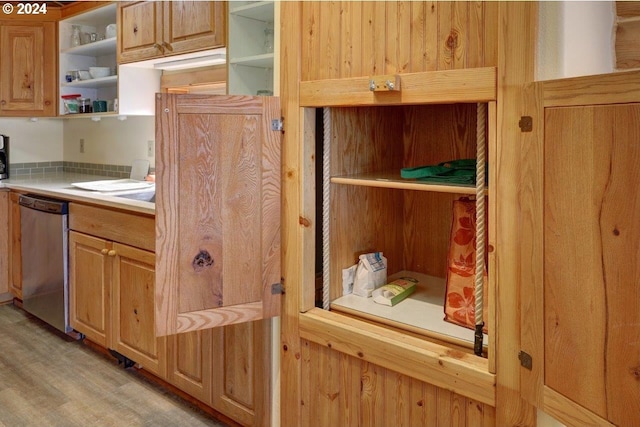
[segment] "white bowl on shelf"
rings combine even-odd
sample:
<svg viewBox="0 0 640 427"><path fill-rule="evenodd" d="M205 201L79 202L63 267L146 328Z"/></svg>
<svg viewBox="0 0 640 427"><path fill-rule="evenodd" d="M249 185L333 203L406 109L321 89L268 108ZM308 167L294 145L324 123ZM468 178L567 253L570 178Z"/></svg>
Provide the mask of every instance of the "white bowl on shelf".
<svg viewBox="0 0 640 427"><path fill-rule="evenodd" d="M111 68L109 67L89 67L89 72L92 78L101 78L106 77L111 75Z"/></svg>
<svg viewBox="0 0 640 427"><path fill-rule="evenodd" d="M92 77L89 70L80 70L78 71L79 79L82 80L88 80L92 79Z"/></svg>

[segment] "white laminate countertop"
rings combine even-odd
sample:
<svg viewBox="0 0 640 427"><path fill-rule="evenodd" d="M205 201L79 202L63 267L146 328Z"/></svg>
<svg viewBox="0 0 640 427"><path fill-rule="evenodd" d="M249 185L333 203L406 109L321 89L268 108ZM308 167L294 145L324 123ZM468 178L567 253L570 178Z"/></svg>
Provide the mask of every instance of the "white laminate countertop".
<svg viewBox="0 0 640 427"><path fill-rule="evenodd" d="M114 208L122 209L145 214L155 215L155 203L115 197L122 194L139 192L144 190L133 190L114 192L101 192L85 190L72 186L71 183L86 182L118 178L63 172L33 176L17 177L4 180L0 180L0 189L5 188L13 190L47 196L73 202L82 202Z"/></svg>

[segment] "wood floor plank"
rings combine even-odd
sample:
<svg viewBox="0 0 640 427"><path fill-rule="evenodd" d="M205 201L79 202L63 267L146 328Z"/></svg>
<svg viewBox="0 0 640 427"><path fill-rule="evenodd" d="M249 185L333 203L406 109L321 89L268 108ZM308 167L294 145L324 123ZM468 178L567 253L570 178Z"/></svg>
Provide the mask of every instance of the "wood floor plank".
<svg viewBox="0 0 640 427"><path fill-rule="evenodd" d="M184 400L155 384L132 368L124 370L114 359L92 350L81 342L72 340L13 305L7 304L0 307L0 427L35 426L68 427L164 426L227 427Z"/></svg>

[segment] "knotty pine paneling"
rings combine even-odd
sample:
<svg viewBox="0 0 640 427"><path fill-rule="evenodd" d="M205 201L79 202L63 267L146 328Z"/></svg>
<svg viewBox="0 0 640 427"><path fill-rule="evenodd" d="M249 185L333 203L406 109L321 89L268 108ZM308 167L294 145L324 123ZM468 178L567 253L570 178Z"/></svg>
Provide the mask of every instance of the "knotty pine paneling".
<svg viewBox="0 0 640 427"><path fill-rule="evenodd" d="M444 427L451 426L486 427L495 426L495 412L494 408L457 394L397 373L393 371L338 352L326 347L302 339L301 344L302 371L301 376L301 419L299 425L330 426L435 426Z"/></svg>
<svg viewBox="0 0 640 427"><path fill-rule="evenodd" d="M308 2L302 2L302 38L301 81L386 74L493 66L497 66L497 19L498 7L496 2L416 2L410 1L388 2L331 2Z"/></svg>

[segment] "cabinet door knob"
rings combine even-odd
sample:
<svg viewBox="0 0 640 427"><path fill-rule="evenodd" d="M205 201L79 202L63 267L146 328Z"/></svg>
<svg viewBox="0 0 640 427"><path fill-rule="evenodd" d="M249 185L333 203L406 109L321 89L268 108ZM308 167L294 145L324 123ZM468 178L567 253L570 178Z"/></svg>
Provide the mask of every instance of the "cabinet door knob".
<svg viewBox="0 0 640 427"><path fill-rule="evenodd" d="M101 252L103 255L107 255L109 251L109 250L105 248L101 250Z"/></svg>
<svg viewBox="0 0 640 427"><path fill-rule="evenodd" d="M116 255L116 251L112 249L113 250L109 250L108 252L108 256L111 256L112 257Z"/></svg>

